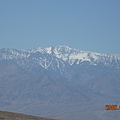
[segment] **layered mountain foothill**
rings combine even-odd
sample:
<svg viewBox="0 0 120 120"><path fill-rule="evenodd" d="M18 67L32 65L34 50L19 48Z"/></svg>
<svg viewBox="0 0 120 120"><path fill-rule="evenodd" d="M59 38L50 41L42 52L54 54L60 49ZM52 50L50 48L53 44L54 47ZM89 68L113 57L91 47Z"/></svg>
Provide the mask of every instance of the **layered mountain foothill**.
<svg viewBox="0 0 120 120"><path fill-rule="evenodd" d="M38 49L20 50L15 49L7 48L0 49L0 109L3 110L34 115L50 118L53 118L63 120L96 120L107 120L105 119L114 120L119 120L120 116L120 110L112 111L105 111L105 105L113 105L115 104L120 105L120 55L114 54L102 54L94 52L80 50L71 48L67 46L58 46L56 47L48 47L44 48L40 47Z"/></svg>

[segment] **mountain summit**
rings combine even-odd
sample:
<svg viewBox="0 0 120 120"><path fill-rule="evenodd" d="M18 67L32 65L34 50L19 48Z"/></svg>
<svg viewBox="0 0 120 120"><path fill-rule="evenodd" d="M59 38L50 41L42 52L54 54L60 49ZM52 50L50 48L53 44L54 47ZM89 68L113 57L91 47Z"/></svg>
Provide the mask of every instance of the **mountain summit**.
<svg viewBox="0 0 120 120"><path fill-rule="evenodd" d="M87 62L92 65L103 64L106 66L112 67L113 66L117 68L120 68L120 55L108 54L102 54L88 51L84 51L76 49L73 49L67 46L59 46L55 47L51 47L43 48L39 47L38 49L28 50L21 50L11 49L7 48L9 49L2 48L4 49L0 49L0 60L12 60L16 61L17 64L22 65L23 63L25 68L25 63L29 63L30 61L39 65L46 69L50 67L53 63L54 61L55 63L55 60L58 67L60 62L61 63L65 66L66 63L70 65L76 64L79 65L83 63L83 62ZM21 63L22 61L22 64Z"/></svg>

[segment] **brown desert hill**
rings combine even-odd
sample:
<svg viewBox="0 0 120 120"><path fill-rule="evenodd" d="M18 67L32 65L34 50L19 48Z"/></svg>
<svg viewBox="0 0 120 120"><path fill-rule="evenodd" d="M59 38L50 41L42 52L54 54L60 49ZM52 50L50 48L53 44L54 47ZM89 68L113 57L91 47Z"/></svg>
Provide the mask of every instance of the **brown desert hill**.
<svg viewBox="0 0 120 120"><path fill-rule="evenodd" d="M28 115L16 113L11 112L3 111L0 110L0 120L54 120L56 119L45 118L39 117Z"/></svg>

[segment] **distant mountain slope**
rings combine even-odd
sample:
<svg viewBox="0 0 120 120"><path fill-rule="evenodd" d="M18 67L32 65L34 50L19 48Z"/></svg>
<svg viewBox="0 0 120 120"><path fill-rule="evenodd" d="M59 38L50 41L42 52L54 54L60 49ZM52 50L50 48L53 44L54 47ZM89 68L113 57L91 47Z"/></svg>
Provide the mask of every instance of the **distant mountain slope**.
<svg viewBox="0 0 120 120"><path fill-rule="evenodd" d="M107 54L103 54L87 51L83 51L75 49L70 48L67 46L58 46L56 47L51 47L43 48L39 47L38 49L28 50L19 50L7 48L0 49L0 107L2 110L6 110L29 114L42 116L44 117L60 119L65 120L73 120L75 117L75 120L79 120L81 116L85 120L91 118L91 120L96 120L114 119L114 115L120 115L118 110L115 114L109 114L109 112L105 111L105 104L120 104L120 55ZM113 115L110 119L109 115Z"/></svg>
<svg viewBox="0 0 120 120"><path fill-rule="evenodd" d="M54 119L43 118L41 117L42 118L33 116L29 115L21 114L10 112L4 111L0 111L0 120L56 120Z"/></svg>

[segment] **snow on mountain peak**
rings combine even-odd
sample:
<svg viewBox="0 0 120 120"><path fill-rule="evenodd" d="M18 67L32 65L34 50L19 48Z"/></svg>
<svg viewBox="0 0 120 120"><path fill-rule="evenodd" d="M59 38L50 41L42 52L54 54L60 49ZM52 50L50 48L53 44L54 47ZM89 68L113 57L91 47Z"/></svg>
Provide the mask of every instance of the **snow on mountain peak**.
<svg viewBox="0 0 120 120"><path fill-rule="evenodd" d="M25 58L26 61L30 61L28 60L31 59L37 62L42 66L42 65L46 68L51 65L51 60L55 58L53 57L57 58L57 63L58 65L58 60L61 60L70 64L71 65L75 64L73 63L79 64L83 62L88 62L93 65L96 65L98 63L102 63L106 65L106 66L111 64L113 65L114 63L119 64L120 59L120 55L107 54L103 54L87 51L83 51L78 49L74 49L67 46L59 46L55 47L40 47L36 49L28 50L23 50L25 51L19 50L6 48L0 49L0 59L8 59L6 60L13 59L17 59L15 60L21 59L23 62ZM48 56L50 57L47 57Z"/></svg>
<svg viewBox="0 0 120 120"><path fill-rule="evenodd" d="M79 61L77 62L78 64L83 61L87 61L91 62L90 58L93 58L94 60L94 61L98 59L98 56L101 54L90 52L84 51L76 49L73 49L67 46L57 46L59 47L54 47L53 52L57 58L62 59L64 61L68 61L70 64L71 65L77 60Z"/></svg>
<svg viewBox="0 0 120 120"><path fill-rule="evenodd" d="M28 51L34 53L39 52L43 54L44 53L51 54L52 47L45 47L47 48L43 47L39 47L39 48Z"/></svg>

